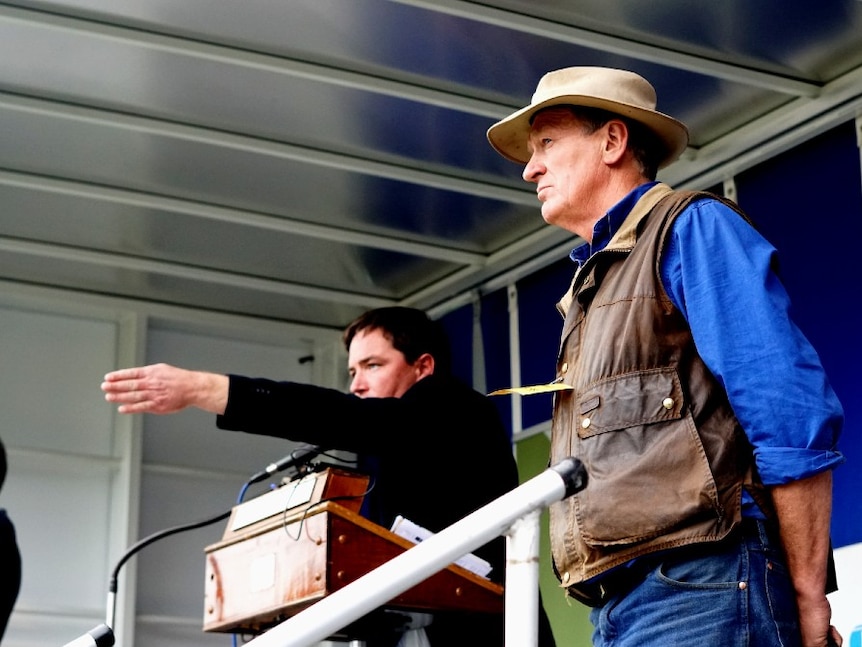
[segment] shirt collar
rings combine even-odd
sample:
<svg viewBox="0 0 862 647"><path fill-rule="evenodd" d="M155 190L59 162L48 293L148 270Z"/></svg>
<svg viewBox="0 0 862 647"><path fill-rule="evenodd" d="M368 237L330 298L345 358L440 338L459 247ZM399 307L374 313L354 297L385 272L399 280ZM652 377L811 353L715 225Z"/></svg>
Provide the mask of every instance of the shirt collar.
<svg viewBox="0 0 862 647"><path fill-rule="evenodd" d="M650 189L659 182L653 181L640 185L631 191L607 211L605 215L596 222L593 228L592 243L586 242L570 251L570 259L580 266L593 254L605 248L640 198Z"/></svg>

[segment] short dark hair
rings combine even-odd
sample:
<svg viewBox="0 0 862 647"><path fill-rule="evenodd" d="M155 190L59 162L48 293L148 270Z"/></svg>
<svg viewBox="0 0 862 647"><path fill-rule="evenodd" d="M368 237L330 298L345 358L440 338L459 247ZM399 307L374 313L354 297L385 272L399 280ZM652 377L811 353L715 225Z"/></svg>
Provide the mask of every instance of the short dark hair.
<svg viewBox="0 0 862 647"><path fill-rule="evenodd" d="M342 336L345 347L348 351L353 338L361 331L379 330L392 343L393 347L404 355L407 362L412 363L425 353L431 354L435 361L435 373L447 373L451 371L451 352L449 340L443 327L438 321L433 320L422 310L400 306L392 306L369 310L357 318L346 327Z"/></svg>

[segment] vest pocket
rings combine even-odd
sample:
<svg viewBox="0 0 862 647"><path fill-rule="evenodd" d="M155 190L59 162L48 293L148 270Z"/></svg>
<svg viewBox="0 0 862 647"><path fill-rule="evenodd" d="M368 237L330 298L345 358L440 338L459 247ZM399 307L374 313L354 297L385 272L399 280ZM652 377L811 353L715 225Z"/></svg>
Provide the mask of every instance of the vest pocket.
<svg viewBox="0 0 862 647"><path fill-rule="evenodd" d="M577 434L573 455L583 460L588 472L588 487L574 496L573 507L583 539L588 545L601 546L627 545L651 539L692 519L719 515L717 488L700 438L688 410L677 373L672 367L635 372L602 380L584 392L578 400Z"/></svg>

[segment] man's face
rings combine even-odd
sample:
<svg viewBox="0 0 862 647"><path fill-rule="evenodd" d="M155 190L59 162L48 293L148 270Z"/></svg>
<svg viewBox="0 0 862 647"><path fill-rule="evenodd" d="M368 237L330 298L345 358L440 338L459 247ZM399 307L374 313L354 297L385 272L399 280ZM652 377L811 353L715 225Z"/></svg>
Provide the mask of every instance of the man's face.
<svg viewBox="0 0 862 647"><path fill-rule="evenodd" d="M424 375L418 361L414 365L407 362L403 353L394 348L390 340L378 329L370 330L365 329L357 333L351 341L348 354L348 367L351 378L350 392L360 397L400 397Z"/></svg>
<svg viewBox="0 0 862 647"><path fill-rule="evenodd" d="M537 185L537 195L542 204L541 215L546 222L584 236L585 232L591 234L593 224L603 211L597 211L594 196L598 195L601 186L608 181L603 156L605 144L605 126L590 134L567 108L549 108L540 112L535 117L528 140L528 147L532 155L524 169L523 175L524 179Z"/></svg>

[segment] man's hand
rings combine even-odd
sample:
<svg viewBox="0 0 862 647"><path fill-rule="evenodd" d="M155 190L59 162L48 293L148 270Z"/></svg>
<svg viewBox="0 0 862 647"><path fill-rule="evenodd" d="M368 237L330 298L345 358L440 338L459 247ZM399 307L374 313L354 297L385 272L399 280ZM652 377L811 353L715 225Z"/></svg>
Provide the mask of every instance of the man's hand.
<svg viewBox="0 0 862 647"><path fill-rule="evenodd" d="M187 370L165 364L155 364L149 366L121 369L107 374L101 386L107 401L119 404L118 411L125 414L140 413L168 414L177 412L189 407L194 407L217 414L223 414L227 403L229 384L228 376L211 373Z"/></svg>
<svg viewBox="0 0 862 647"><path fill-rule="evenodd" d="M813 595L811 596L798 596L797 600L799 608L800 629L803 637L803 645L827 646L842 645L843 639L835 627L830 625L831 613L830 605L825 595Z"/></svg>

